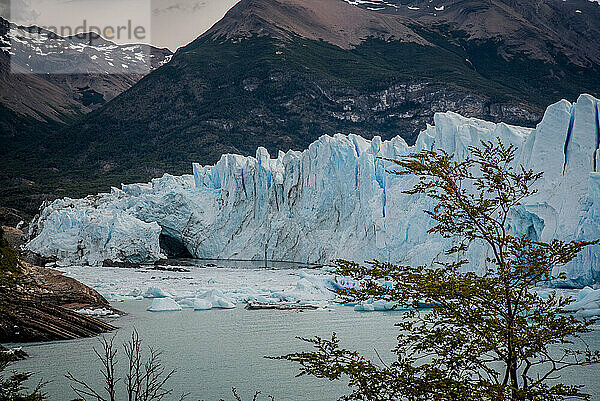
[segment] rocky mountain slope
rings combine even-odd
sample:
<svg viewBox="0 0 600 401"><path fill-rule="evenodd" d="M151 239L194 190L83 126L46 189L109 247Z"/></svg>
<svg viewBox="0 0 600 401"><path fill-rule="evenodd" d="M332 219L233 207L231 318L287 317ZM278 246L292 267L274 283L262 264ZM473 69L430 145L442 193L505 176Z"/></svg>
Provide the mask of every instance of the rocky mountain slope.
<svg viewBox="0 0 600 401"><path fill-rule="evenodd" d="M0 17L0 104L14 113L40 121L72 122L75 118L100 106L128 88L153 69L158 67L170 59L172 53L167 49L158 49L148 45L117 45L98 36L90 33L67 37L61 37L52 32L34 26L30 27L18 26ZM3 122L10 126L10 122L3 118Z"/></svg>
<svg viewBox="0 0 600 401"><path fill-rule="evenodd" d="M235 41L257 35L287 41L297 36L313 40L323 40L344 49L350 49L361 43L368 37L376 37L386 40L390 39L427 45L427 41L410 28L410 18L399 18L393 15L378 13L349 5L342 1L294 0L275 1L255 0L245 0L233 7L226 16L203 35L215 38L227 38Z"/></svg>
<svg viewBox="0 0 600 401"><path fill-rule="evenodd" d="M586 1L541 0L527 1L501 0L380 0L366 1L344 0L363 9L375 10L388 15L403 16L427 26L447 26L456 31L464 32L468 40L492 40L500 42L499 51L506 59L524 54L533 59L554 62L558 53L562 54L575 64L588 67L593 63L598 64L600 60L600 43L597 39L600 32L598 21L600 14L599 4L596 0Z"/></svg>
<svg viewBox="0 0 600 401"><path fill-rule="evenodd" d="M414 142L419 131L432 122L435 111L454 111L466 116L533 127L540 120L543 108L561 98L575 99L580 93L600 94L600 66L597 41L600 17L600 5L585 0L555 1L468 0L432 1L254 0L242 0L209 31L175 53L171 62L155 70L119 96L53 136L35 154L24 157L42 161L46 179L21 163L6 206L28 205L31 211L43 192L46 198L68 194L79 195L123 182L142 180L165 173L187 172L190 162L215 163L223 153L254 154L258 146L265 146L272 155L279 150L304 149L322 134L353 133L369 139L378 134L385 140L400 134L409 144Z"/></svg>
<svg viewBox="0 0 600 401"><path fill-rule="evenodd" d="M44 167L45 152L59 130L109 101L129 88L150 71L168 62L173 54L167 49L159 49L146 45L134 45L120 46L105 40L94 34L61 37L37 27L18 26L0 17L0 204L11 204L20 210L34 211L41 200L53 196L47 192L56 192L57 187L53 181L45 181L42 189L37 178L60 173L50 169L35 171ZM20 192L27 192L25 205ZM71 157L64 154L60 157Z"/></svg>

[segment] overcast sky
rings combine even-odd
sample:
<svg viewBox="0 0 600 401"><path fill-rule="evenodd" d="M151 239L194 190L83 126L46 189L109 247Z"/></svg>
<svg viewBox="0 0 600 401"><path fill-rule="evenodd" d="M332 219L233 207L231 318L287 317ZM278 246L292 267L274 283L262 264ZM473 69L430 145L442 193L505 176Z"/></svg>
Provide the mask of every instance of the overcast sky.
<svg viewBox="0 0 600 401"><path fill-rule="evenodd" d="M228 10L240 0L153 0L152 27L152 34L154 44L168 47L172 50L188 43L207 30L215 23L223 17ZM154 40L155 35L157 40Z"/></svg>
<svg viewBox="0 0 600 401"><path fill-rule="evenodd" d="M55 26L61 27L66 26L77 27L82 25L82 20L86 19L87 25L112 26L124 24L129 20L133 20L135 25L149 27L145 40L112 40L119 43L128 42L149 42L158 47L167 47L174 51L179 47L190 42L208 29L240 0L0 0L0 15L20 24L46 27Z"/></svg>

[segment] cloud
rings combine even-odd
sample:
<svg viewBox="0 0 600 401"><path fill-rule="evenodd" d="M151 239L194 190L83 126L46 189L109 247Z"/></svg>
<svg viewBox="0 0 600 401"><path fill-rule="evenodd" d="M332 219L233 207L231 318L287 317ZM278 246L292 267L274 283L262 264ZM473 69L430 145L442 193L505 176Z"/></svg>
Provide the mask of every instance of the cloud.
<svg viewBox="0 0 600 401"><path fill-rule="evenodd" d="M0 16L6 19L10 19L10 5L8 0L0 0Z"/></svg>
<svg viewBox="0 0 600 401"><path fill-rule="evenodd" d="M152 40L154 44L160 47L166 46L173 50L192 41L208 29L221 18L233 6L240 0L152 0Z"/></svg>
<svg viewBox="0 0 600 401"><path fill-rule="evenodd" d="M206 8L208 2L204 1L198 2L182 1L180 0L171 4L165 5L165 1L157 2L159 1L154 1L152 5L152 11L154 15L156 15L173 12L195 12L202 9Z"/></svg>
<svg viewBox="0 0 600 401"><path fill-rule="evenodd" d="M203 8L207 6L206 2L198 2L200 3L195 3L193 6L193 11L196 11Z"/></svg>
<svg viewBox="0 0 600 401"><path fill-rule="evenodd" d="M40 14L35 4L28 0L0 0L0 7L2 10L2 16L3 16L13 22L25 25L31 25L35 24Z"/></svg>

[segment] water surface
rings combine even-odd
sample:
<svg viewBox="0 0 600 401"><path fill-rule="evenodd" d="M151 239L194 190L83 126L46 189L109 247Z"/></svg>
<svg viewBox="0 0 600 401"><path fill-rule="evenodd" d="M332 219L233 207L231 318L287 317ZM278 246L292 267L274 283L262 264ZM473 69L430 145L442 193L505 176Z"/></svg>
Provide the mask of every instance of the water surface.
<svg viewBox="0 0 600 401"><path fill-rule="evenodd" d="M290 362L264 359L264 355L279 355L295 351L308 350L309 346L300 342L295 336L310 337L316 335L327 337L336 331L344 347L361 351L369 358L376 359L375 348L386 361L394 359L390 351L394 347L397 330L394 326L402 312L394 311L389 312L359 313L348 307L334 307L330 309L301 312L268 310L249 311L240 306L231 310L192 311L150 313L146 311L149 300L117 302L113 305L129 314L114 321L119 328L115 341L120 343L129 336L134 326L145 343L163 351L163 361L167 367L175 367L177 372L171 382L176 392L191 392L190 400L207 400L232 399L230 388L236 386L244 399L251 399L251 395L258 390L274 396L276 400L305 400L318 401L333 400L350 391L343 382L332 382L306 377L295 378L298 366ZM99 377L99 364L91 349L99 344L96 338L61 342L25 345L24 349L32 357L15 365L17 369L37 372L36 377L54 381L45 388L52 400L69 400L75 397L63 375L70 371L76 376L92 382ZM600 401L600 366L594 366L567 371L563 377L565 382L571 384L586 384L586 391L594 395L593 400ZM591 347L600 348L600 330L587 336Z"/></svg>

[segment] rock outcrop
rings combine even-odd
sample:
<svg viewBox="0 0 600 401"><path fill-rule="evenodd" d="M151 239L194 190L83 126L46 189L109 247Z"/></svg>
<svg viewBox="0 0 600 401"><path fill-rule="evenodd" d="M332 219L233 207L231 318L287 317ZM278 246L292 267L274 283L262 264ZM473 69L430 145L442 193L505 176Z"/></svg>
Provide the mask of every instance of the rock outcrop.
<svg viewBox="0 0 600 401"><path fill-rule="evenodd" d="M59 271L32 265L22 261L7 240L0 236L0 261L2 265L0 272L0 342L19 342L61 340L92 336L113 330L116 328L104 321L78 313L74 310L83 308L94 309L98 308L111 309L107 301L97 292L74 279L64 276Z"/></svg>

